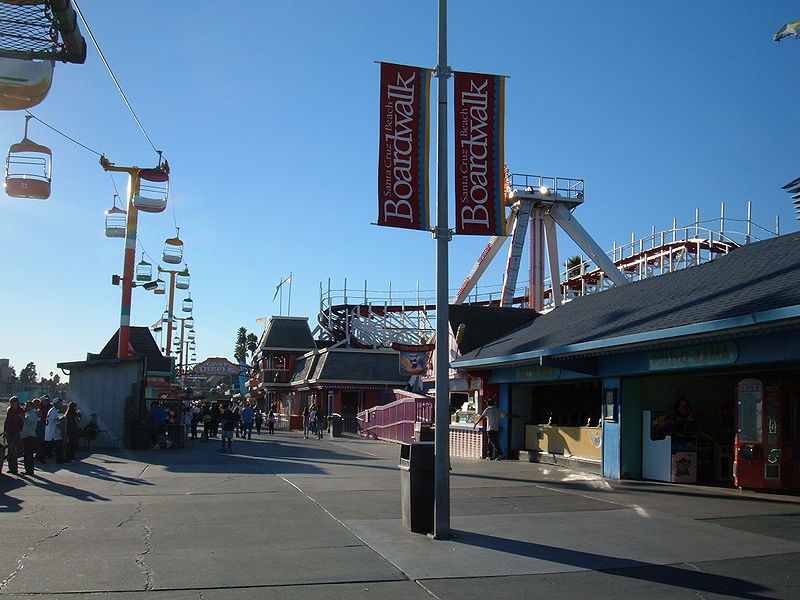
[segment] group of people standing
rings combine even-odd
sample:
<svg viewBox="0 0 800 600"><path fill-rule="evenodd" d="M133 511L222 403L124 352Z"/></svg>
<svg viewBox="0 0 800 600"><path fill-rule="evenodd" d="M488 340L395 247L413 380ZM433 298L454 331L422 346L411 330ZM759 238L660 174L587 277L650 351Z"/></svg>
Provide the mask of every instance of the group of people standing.
<svg viewBox="0 0 800 600"><path fill-rule="evenodd" d="M266 422L268 434L273 434L277 417L277 410L275 406L270 406L266 414L249 402L237 403L226 401L192 405L189 410L187 417L191 439L199 439L204 442L219 435L221 427L223 434L227 431L233 432L231 436L235 435L244 439L252 439L253 429L260 435L262 428ZM203 429L202 434L198 435L198 427L202 424Z"/></svg>
<svg viewBox="0 0 800 600"><path fill-rule="evenodd" d="M325 425L325 415L317 405L312 402L312 403L303 408L303 420L304 438L308 439L310 433L319 439L323 439L323 434L326 428Z"/></svg>
<svg viewBox="0 0 800 600"><path fill-rule="evenodd" d="M92 439L97 436L98 429L96 415L92 415L90 422L81 428L81 415L75 402L69 402L64 410L64 402L59 398L54 398L52 403L48 395L30 400L22 404L17 396L11 396L6 413L3 430L5 437L5 456L8 463L8 473L19 474L18 463L21 455L23 459L24 475L33 475L35 461L45 464L49 458L54 456L58 464L68 463L76 460L75 456L80 438L85 437ZM2 472L2 461L0 461L0 472Z"/></svg>

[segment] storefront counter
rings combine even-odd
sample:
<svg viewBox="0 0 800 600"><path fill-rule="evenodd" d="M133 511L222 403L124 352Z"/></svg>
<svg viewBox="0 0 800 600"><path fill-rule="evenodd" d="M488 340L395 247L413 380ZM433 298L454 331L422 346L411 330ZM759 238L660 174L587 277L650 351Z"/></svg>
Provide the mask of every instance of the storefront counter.
<svg viewBox="0 0 800 600"><path fill-rule="evenodd" d="M525 434L525 449L534 451L580 458L596 461L600 461L602 456L602 427L573 427L553 425L526 425Z"/></svg>
<svg viewBox="0 0 800 600"><path fill-rule="evenodd" d="M474 458L481 459L486 455L488 448L487 438L482 427L475 428L471 425L462 425L451 422L449 437L450 451L450 455L454 457L467 458Z"/></svg>

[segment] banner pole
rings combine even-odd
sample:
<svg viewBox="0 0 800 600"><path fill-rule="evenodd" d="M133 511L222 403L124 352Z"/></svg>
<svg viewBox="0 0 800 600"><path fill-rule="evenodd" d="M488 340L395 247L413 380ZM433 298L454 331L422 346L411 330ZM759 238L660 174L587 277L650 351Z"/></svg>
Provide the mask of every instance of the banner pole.
<svg viewBox="0 0 800 600"><path fill-rule="evenodd" d="M439 0L438 62L436 73L438 78L437 173L437 224L433 234L436 240L436 299L435 396L435 444L434 539L450 537L449 429L450 422L449 405L449 265L448 244L451 238L448 222L448 166L447 121L448 117L447 86L450 70L447 64L447 0Z"/></svg>

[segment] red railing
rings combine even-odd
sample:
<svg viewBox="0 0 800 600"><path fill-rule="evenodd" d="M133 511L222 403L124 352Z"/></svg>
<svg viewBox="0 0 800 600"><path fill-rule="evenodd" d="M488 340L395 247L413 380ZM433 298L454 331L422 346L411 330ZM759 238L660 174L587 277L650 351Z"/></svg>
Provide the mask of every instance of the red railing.
<svg viewBox="0 0 800 600"><path fill-rule="evenodd" d="M394 390L389 394L387 399L396 398L386 404L374 407L358 413L357 418L358 433L363 436L389 441L400 442L412 442L414 435L414 424L419 421L426 422L434 422L434 398L400 390Z"/></svg>

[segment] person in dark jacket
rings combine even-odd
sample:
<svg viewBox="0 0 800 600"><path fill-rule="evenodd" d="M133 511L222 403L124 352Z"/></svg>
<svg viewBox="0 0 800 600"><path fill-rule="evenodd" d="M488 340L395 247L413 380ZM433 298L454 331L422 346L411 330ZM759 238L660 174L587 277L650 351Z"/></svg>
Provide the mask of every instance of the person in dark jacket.
<svg viewBox="0 0 800 600"><path fill-rule="evenodd" d="M21 408L19 398L13 395L9 401L4 424L4 432L6 436L8 468L8 472L14 474L18 474L18 458L19 454L18 450L19 440L25 417L25 411Z"/></svg>
<svg viewBox="0 0 800 600"><path fill-rule="evenodd" d="M80 435L80 429L79 425L80 415L77 409L77 404L74 402L69 402L64 417L66 424L64 429L65 437L65 454L64 463L74 462Z"/></svg>

